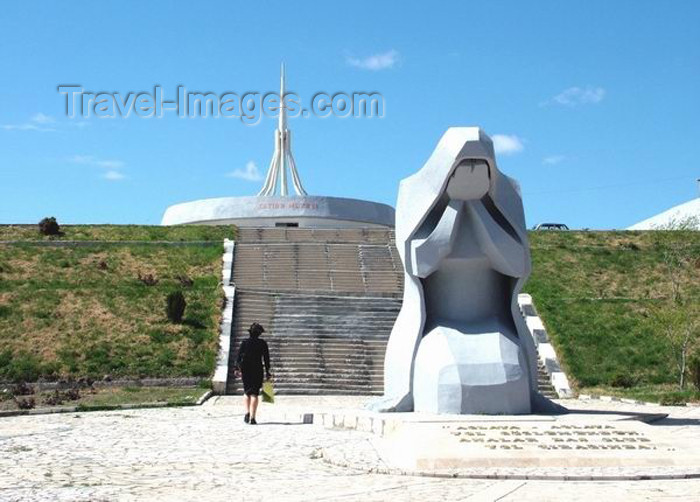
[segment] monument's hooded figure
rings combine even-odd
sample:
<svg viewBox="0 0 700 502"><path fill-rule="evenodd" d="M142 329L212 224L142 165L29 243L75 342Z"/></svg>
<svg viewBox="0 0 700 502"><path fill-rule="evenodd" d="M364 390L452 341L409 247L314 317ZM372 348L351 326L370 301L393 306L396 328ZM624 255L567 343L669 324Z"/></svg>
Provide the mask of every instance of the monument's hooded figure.
<svg viewBox="0 0 700 502"><path fill-rule="evenodd" d="M517 296L530 272L530 258L522 203L517 182L499 172L496 165L492 140L478 128L449 128L421 170L400 182L396 218L396 242L405 270L405 284L402 308L391 333L385 358L385 408L400 411L420 411L450 413L522 414L531 412L531 401L536 398L536 357L534 345L518 309Z"/></svg>

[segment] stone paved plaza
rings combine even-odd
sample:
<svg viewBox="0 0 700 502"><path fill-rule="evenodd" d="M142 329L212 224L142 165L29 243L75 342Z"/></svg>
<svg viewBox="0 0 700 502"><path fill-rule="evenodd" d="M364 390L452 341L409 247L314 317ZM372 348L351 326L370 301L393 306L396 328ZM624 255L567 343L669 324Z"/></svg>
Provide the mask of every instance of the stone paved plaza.
<svg viewBox="0 0 700 502"><path fill-rule="evenodd" d="M238 397L214 398L200 407L63 414L0 418L0 500L200 500L544 500L682 500L696 500L700 491L700 479L633 481L543 481L520 479L450 479L369 472L376 467L372 445L377 436L367 432L331 429L290 419L296 413L307 411L328 413L361 405L364 398L280 398L278 404L261 406L259 426L244 425ZM687 442L700 446L700 408L667 408L595 401L568 401L583 413L669 413L669 417L656 423L654 430L686 438ZM357 452L349 467L330 463L339 452L347 454L349 447Z"/></svg>

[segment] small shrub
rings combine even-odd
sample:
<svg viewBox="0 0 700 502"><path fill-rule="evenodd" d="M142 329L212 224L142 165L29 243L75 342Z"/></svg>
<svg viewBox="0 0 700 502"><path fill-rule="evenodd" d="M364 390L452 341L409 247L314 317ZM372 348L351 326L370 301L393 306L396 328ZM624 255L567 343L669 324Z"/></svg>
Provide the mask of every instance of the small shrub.
<svg viewBox="0 0 700 502"><path fill-rule="evenodd" d="M17 406L20 410L26 410L33 409L35 406L35 401L33 397L26 397L22 398L15 398L15 402Z"/></svg>
<svg viewBox="0 0 700 502"><path fill-rule="evenodd" d="M180 323L182 320L186 306L185 297L181 291L173 291L167 297L166 313L169 320L175 323Z"/></svg>
<svg viewBox="0 0 700 502"><path fill-rule="evenodd" d="M44 404L48 406L57 406L63 404L62 394L56 389L52 394L50 394L44 398Z"/></svg>
<svg viewBox="0 0 700 502"><path fill-rule="evenodd" d="M97 266L99 270L106 270L108 269L108 265L106 261L104 260L102 260L98 262Z"/></svg>
<svg viewBox="0 0 700 502"><path fill-rule="evenodd" d="M42 235L49 236L57 236L61 234L59 225L55 217L46 217L41 220L38 225L39 227L39 231Z"/></svg>
<svg viewBox="0 0 700 502"><path fill-rule="evenodd" d="M633 387L637 382L637 378L633 375L627 372L621 372L617 373L611 378L610 385L614 387L628 389Z"/></svg>
<svg viewBox="0 0 700 502"><path fill-rule="evenodd" d="M43 378L50 381L57 380L60 372L61 366L58 361L50 361L42 363L41 374L41 378ZM61 317L61 313L56 313L53 315L57 318Z"/></svg>
<svg viewBox="0 0 700 502"><path fill-rule="evenodd" d="M51 406L57 406L62 404L67 401L74 401L79 400L81 396L78 387L71 387L65 391L61 391L57 389L52 393L44 398L44 404Z"/></svg>
<svg viewBox="0 0 700 502"><path fill-rule="evenodd" d="M685 406L687 399L684 394L676 393L670 393L663 395L660 399L660 404L664 406Z"/></svg>
<svg viewBox="0 0 700 502"><path fill-rule="evenodd" d="M64 400L72 401L79 400L81 396L78 388L71 388L64 392L62 396L66 399Z"/></svg>
<svg viewBox="0 0 700 502"><path fill-rule="evenodd" d="M13 396L25 396L34 394L34 388L30 385L25 382L20 382L13 388Z"/></svg>
<svg viewBox="0 0 700 502"><path fill-rule="evenodd" d="M158 284L159 280L155 278L153 274L148 273L150 274L142 275L140 271L138 274L138 280L140 281L147 286L154 286Z"/></svg>
<svg viewBox="0 0 700 502"><path fill-rule="evenodd" d="M182 274L184 275L177 275L176 278L180 283L182 286L187 288L192 287L194 283L193 279L192 279L186 275Z"/></svg>
<svg viewBox="0 0 700 502"><path fill-rule="evenodd" d="M634 251L639 251L640 247L635 243L630 241L627 241L619 243L619 247L629 250Z"/></svg>

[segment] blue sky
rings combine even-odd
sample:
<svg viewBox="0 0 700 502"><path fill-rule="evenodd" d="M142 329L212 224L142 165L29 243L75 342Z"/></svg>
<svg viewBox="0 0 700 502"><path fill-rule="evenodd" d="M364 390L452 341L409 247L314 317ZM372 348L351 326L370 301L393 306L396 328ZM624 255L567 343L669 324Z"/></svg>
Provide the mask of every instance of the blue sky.
<svg viewBox="0 0 700 502"><path fill-rule="evenodd" d="M572 2L410 2L400 4L356 1L340 5L318 2L8 2L0 17L0 223L33 223L50 214L65 223L158 223L167 205L205 197L253 195L262 183L234 176L252 163L264 174L272 152L275 120L269 118L252 127L232 118L180 118L171 112L162 118L66 119L58 84L80 84L85 90L122 92L151 91L156 83L172 96L177 86L218 93L277 90L280 61L287 62L289 89L305 99L317 92L379 91L386 100L384 119L297 118L290 120L297 163L307 191L312 194L352 197L394 204L399 180L421 168L447 126L478 125L500 138L499 167L521 183L529 226L542 221L565 222L576 228L622 228L696 196L700 169L700 2L602 1Z"/></svg>

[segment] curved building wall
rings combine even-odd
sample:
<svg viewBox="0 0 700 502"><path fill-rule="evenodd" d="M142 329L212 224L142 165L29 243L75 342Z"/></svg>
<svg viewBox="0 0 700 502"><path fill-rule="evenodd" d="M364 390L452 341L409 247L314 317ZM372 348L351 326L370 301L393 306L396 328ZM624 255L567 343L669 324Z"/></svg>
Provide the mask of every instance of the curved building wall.
<svg viewBox="0 0 700 502"><path fill-rule="evenodd" d="M700 218L700 198L697 198L669 209L657 215L637 223L627 228L627 230L653 230L681 224L695 226L700 230L699 222Z"/></svg>
<svg viewBox="0 0 700 502"><path fill-rule="evenodd" d="M394 208L385 204L353 199L317 196L253 197L233 197L205 199L173 205L167 208L161 221L161 225L194 224L235 224L241 227L272 227L280 225L290 225L309 228L329 228L394 227Z"/></svg>

